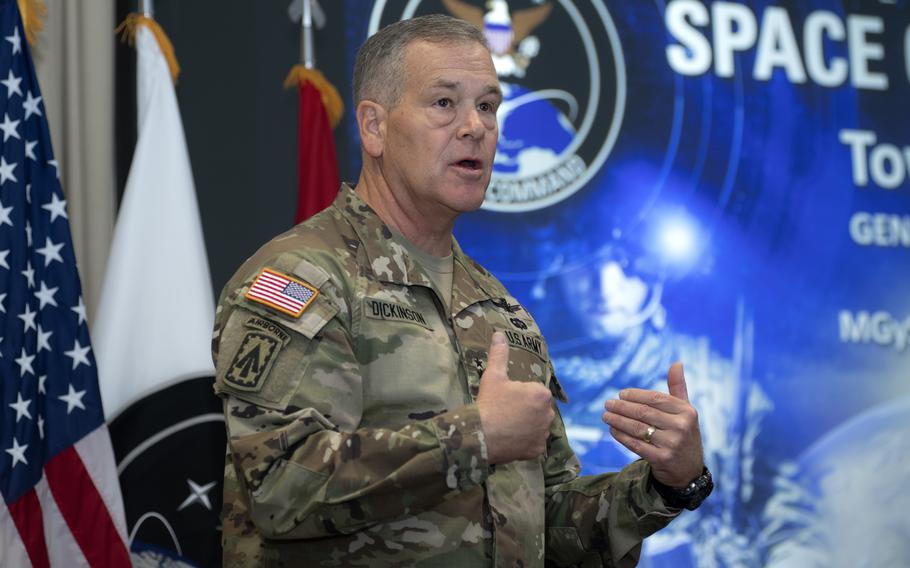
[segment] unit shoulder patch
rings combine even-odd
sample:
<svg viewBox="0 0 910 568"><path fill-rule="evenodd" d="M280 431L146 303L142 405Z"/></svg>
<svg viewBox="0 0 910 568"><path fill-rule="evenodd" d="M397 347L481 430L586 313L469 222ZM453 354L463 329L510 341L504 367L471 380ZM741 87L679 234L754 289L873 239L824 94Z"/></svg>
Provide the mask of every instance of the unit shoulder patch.
<svg viewBox="0 0 910 568"><path fill-rule="evenodd" d="M302 281L265 267L260 272L250 286L245 295L245 299L262 304L294 318L299 318L310 305L319 293L315 287Z"/></svg>
<svg viewBox="0 0 910 568"><path fill-rule="evenodd" d="M261 388L264 380L276 359L284 343L279 337L266 332L250 331L244 337L224 377L224 381L236 389L249 392L258 392Z"/></svg>

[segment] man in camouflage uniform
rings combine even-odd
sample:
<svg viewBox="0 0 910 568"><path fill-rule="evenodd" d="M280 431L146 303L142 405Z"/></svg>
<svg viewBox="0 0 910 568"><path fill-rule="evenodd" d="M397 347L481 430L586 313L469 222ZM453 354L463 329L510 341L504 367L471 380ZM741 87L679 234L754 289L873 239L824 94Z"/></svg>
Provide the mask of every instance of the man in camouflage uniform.
<svg viewBox="0 0 910 568"><path fill-rule="evenodd" d="M628 388L604 413L614 436L645 458L614 474L578 478L579 467L552 398L566 399L549 362L547 347L534 320L491 274L462 253L451 233L457 215L480 207L491 172L497 137L496 109L502 98L483 35L468 24L440 15L396 23L372 37L359 52L354 84L364 166L356 188L344 185L332 206L266 245L244 264L226 286L219 303L213 344L217 370L216 392L224 399L230 454L225 473L224 541L226 566L541 566L545 565L630 566L637 562L642 540L680 513L662 498L668 488L684 486L703 471L697 415L685 398L685 383L678 365L670 374L670 395Z"/></svg>

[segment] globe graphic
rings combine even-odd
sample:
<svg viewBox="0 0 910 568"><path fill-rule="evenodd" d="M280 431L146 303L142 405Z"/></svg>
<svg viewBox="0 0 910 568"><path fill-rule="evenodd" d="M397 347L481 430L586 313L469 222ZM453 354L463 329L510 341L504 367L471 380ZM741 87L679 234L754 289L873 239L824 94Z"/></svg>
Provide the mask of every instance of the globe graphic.
<svg viewBox="0 0 910 568"><path fill-rule="evenodd" d="M575 130L570 119L545 96L518 85L502 82L503 100L498 113L500 132L493 170L494 176L517 177L529 177L546 171L556 166L574 138ZM574 100L566 92L559 99L567 99L574 105Z"/></svg>
<svg viewBox="0 0 910 568"><path fill-rule="evenodd" d="M793 481L767 509L766 514L773 525L784 528L769 539L768 567L809 567L910 566L910 523L905 512L910 508L910 494L906 491L910 478L910 438L906 434L910 429L910 398L904 398L866 412L837 428L807 450L796 462Z"/></svg>

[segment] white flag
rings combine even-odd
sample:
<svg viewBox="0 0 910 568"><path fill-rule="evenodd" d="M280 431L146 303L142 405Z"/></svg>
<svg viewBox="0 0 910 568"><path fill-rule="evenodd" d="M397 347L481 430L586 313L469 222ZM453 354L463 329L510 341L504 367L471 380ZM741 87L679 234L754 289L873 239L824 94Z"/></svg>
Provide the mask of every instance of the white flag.
<svg viewBox="0 0 910 568"><path fill-rule="evenodd" d="M169 384L189 378L214 374L210 351L214 302L190 162L176 96L166 60L153 34L144 24L136 31L136 47L138 55L138 139L117 222L93 333L104 407L108 418L115 417L134 401Z"/></svg>

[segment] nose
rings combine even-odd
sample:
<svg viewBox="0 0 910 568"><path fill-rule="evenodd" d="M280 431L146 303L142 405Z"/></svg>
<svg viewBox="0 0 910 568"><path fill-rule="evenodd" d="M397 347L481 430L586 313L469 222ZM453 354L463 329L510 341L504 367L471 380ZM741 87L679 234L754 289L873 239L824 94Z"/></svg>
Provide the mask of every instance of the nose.
<svg viewBox="0 0 910 568"><path fill-rule="evenodd" d="M482 119L480 112L475 108L470 108L459 127L458 134L459 138L471 138L477 140L483 137L486 131L486 127Z"/></svg>

